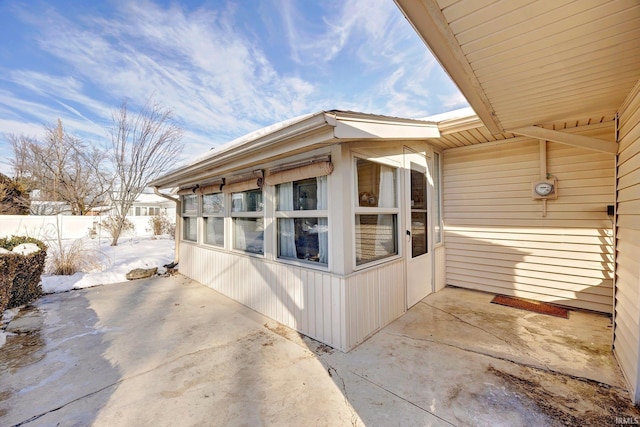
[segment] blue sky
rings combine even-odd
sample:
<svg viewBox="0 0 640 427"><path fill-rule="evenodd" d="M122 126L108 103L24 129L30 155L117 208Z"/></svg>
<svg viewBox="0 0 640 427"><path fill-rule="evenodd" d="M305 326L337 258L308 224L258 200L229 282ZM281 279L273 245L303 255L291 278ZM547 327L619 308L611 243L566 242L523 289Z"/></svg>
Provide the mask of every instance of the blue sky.
<svg viewBox="0 0 640 427"><path fill-rule="evenodd" d="M291 0L119 1L22 1L0 0L0 153L0 172L9 173L10 149L3 134L19 134L40 137L44 127L60 118L68 131L95 145L107 142L112 110L126 97L132 105L141 104L151 96L173 110L185 131L185 150L180 159L188 159L259 128L306 113L330 109L339 109L414 118L440 113L467 106L466 102L391 0Z"/></svg>

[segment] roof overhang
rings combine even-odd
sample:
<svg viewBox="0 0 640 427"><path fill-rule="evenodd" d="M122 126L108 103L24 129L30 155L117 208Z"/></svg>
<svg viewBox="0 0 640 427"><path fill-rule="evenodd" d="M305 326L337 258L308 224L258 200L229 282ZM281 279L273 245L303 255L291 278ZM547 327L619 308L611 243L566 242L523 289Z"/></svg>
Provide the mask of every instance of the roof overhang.
<svg viewBox="0 0 640 427"><path fill-rule="evenodd" d="M440 137L437 124L431 121L400 118L344 111L330 110L298 117L260 129L212 150L194 161L150 182L148 186L160 188L176 187L220 172L249 165L259 160L265 162L286 156L345 141L360 140L423 140Z"/></svg>
<svg viewBox="0 0 640 427"><path fill-rule="evenodd" d="M557 2L549 1L523 2L481 2L474 0L395 0L398 6L458 87L491 133L496 134L534 126L546 126L559 122L574 122L576 126L613 119L617 110L640 77L640 1Z"/></svg>

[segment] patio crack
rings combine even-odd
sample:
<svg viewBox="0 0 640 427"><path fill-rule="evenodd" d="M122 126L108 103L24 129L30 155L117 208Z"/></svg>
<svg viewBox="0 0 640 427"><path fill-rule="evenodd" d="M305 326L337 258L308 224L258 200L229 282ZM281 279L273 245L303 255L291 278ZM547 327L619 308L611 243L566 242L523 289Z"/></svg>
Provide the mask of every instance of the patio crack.
<svg viewBox="0 0 640 427"><path fill-rule="evenodd" d="M452 426L457 426L455 424L425 408L412 401L407 399L391 390L375 382L364 376L352 371L349 371L354 375L382 390L415 407L422 411L427 413Z"/></svg>
<svg viewBox="0 0 640 427"><path fill-rule="evenodd" d="M345 381L335 368L331 365L325 360L321 358L318 358L324 363L327 368L327 372L332 379L334 375L338 378L343 395L345 399L345 402L348 408L351 413L351 423L353 427L356 427L358 423L358 417L356 412L350 403Z"/></svg>
<svg viewBox="0 0 640 427"><path fill-rule="evenodd" d="M424 301L420 301L420 303L424 304L431 308L435 309L444 313L452 317L465 324L480 330L488 334L509 345L516 345L512 342L485 329L479 326L469 322L456 315L445 310L427 303Z"/></svg>

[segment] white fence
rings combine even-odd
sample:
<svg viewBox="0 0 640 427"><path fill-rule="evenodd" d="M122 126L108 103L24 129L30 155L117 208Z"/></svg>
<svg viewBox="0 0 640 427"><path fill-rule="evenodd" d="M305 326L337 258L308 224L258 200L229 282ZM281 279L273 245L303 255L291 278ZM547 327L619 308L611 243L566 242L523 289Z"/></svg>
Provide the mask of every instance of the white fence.
<svg viewBox="0 0 640 427"><path fill-rule="evenodd" d="M58 230L60 230L60 237L64 239L76 239L86 237L110 237L107 231L100 227L101 222L104 218L97 216L81 216L59 215L43 216L21 215L0 215L0 237L7 237L12 235L27 236L45 240L58 237ZM149 221L151 216L129 216L128 218L135 226L134 234L138 236L148 236L153 235Z"/></svg>

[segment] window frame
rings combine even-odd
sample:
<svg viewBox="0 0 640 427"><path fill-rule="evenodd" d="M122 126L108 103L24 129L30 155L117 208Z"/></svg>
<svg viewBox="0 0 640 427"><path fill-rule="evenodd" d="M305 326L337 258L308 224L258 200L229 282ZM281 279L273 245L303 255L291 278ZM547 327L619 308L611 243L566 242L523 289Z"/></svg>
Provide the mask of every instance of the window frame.
<svg viewBox="0 0 640 427"><path fill-rule="evenodd" d="M226 248L226 239L227 233L226 229L227 205L227 198L224 192L214 192L212 193L207 193L200 196L201 211L203 232L203 245L219 248ZM209 218L222 218L223 224L222 244L211 243L207 241L207 223ZM218 195L222 196L222 201L223 207L221 212L206 212L204 200L206 196L214 196Z"/></svg>
<svg viewBox="0 0 640 427"><path fill-rule="evenodd" d="M230 248L233 252L245 254L250 256L265 257L267 253L267 248L265 242L265 235L267 219L266 218L266 192L264 188L259 188L255 189L230 193L229 198L229 205L228 210L231 223ZM236 219L239 218L262 219L263 223L262 240L262 252L254 252L236 248ZM261 201L262 207L260 211L233 211L233 196L237 194L241 194L255 191L258 190L261 192Z"/></svg>
<svg viewBox="0 0 640 427"><path fill-rule="evenodd" d="M373 160L362 155L354 155L352 163L354 184L353 189L354 197L352 222L353 226L353 244L352 253L353 269L356 271L368 268L388 262L394 261L401 258L403 250L399 232L401 224L400 207L401 202L400 193L400 166L389 162ZM358 263L357 256L357 243L358 239L356 229L356 218L362 215L394 215L395 235L395 240L396 252L383 257L368 261ZM363 160L374 163L393 168L394 174L395 207L380 207L360 206L360 199L358 183L358 160Z"/></svg>
<svg viewBox="0 0 640 427"><path fill-rule="evenodd" d="M195 194L188 194L182 196L181 203L181 216L182 222L181 237L181 241L193 243L198 243L199 230L198 219L200 215L200 198ZM188 222L184 219L194 220L196 224L196 228L195 239L190 239L186 238L186 227ZM196 207L195 212L187 212L185 202L187 198L191 198L195 198Z"/></svg>
<svg viewBox="0 0 640 427"><path fill-rule="evenodd" d="M279 210L280 185L298 182L319 178L320 177L311 178L295 181L287 181L273 186L275 198L274 208L275 236L275 249L274 258L279 262L323 270L328 270L330 261L330 244L327 245L327 263L318 262L297 258L285 257L280 255L279 222L280 219L293 219L318 218L318 223L321 218L327 219L327 227L329 227L329 199L328 194L329 176L325 174L327 181L327 205L326 209L317 209L317 202L316 209L310 210L301 209L297 210ZM327 228L327 238L329 238L329 232ZM316 192L318 190L316 185Z"/></svg>
<svg viewBox="0 0 640 427"><path fill-rule="evenodd" d="M434 204L432 217L433 227L433 243L434 247L438 247L444 245L444 232L443 209L443 196L442 192L443 186L442 180L443 176L442 171L442 153L434 150L433 187L433 198ZM439 227L439 232L436 231L436 227Z"/></svg>

